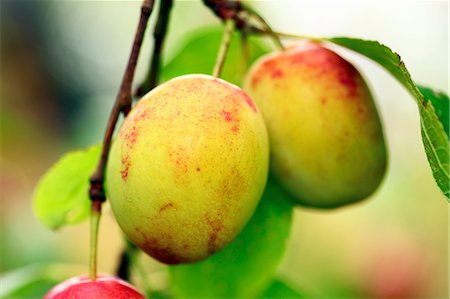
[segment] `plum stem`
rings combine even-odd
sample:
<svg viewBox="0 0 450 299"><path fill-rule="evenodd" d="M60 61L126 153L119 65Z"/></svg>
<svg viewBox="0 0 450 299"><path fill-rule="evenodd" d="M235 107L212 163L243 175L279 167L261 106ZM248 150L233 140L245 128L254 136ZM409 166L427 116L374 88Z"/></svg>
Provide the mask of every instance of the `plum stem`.
<svg viewBox="0 0 450 299"><path fill-rule="evenodd" d="M97 276L97 258L98 238L99 224L101 216L101 211L102 201L93 201L92 206L90 224L90 262L89 275L91 280L95 280Z"/></svg>
<svg viewBox="0 0 450 299"><path fill-rule="evenodd" d="M243 78L245 76L249 62L249 54L248 35L248 29L249 28L245 27L240 31L241 44L242 56L242 62L241 66Z"/></svg>
<svg viewBox="0 0 450 299"><path fill-rule="evenodd" d="M280 37L287 38L296 39L300 39L309 40L315 42L320 42L324 40L325 40L325 38L309 36L308 35L304 35L289 33L286 32L272 31L273 33L274 34ZM262 30L254 27L250 27L249 29L250 33L257 34L268 34L270 33L266 30Z"/></svg>
<svg viewBox="0 0 450 299"><path fill-rule="evenodd" d="M225 21L225 28L223 37L218 54L213 72L213 76L217 78L218 77L220 76L225 60L231 41L232 34L235 26L234 20L230 18Z"/></svg>
<svg viewBox="0 0 450 299"><path fill-rule="evenodd" d="M279 36L273 31L271 27L268 23L260 14L250 7L248 6L244 6L245 11L247 11L250 15L250 16L255 18L264 28L264 32L269 35L275 44L279 49L283 51L285 49L281 41Z"/></svg>
<svg viewBox="0 0 450 299"><path fill-rule="evenodd" d="M142 44L144 33L150 16L153 9L154 0L143 0L140 17L132 48L119 90L109 118L104 137L101 155L96 169L90 179L90 185L89 194L91 201L91 240L96 243L91 245L90 262L90 276L95 279L96 275L96 265L98 224L101 214L101 205L106 199L104 188L104 177L106 165L108 159L112 138L119 115L123 113L125 117L131 109L132 98L131 89L138 57Z"/></svg>
<svg viewBox="0 0 450 299"><path fill-rule="evenodd" d="M161 0L160 5L158 17L154 30L153 36L154 38L154 44L151 61L151 64L145 79L139 86L136 90L135 96L140 97L158 85L159 78L160 64L162 59L162 55L164 44L165 38L167 34L170 17L170 13L173 5L173 0Z"/></svg>

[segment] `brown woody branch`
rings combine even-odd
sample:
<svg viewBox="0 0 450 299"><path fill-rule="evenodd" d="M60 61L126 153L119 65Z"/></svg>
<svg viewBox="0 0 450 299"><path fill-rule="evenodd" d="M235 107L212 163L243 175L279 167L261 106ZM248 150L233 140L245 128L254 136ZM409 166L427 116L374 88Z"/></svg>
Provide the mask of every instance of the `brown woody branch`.
<svg viewBox="0 0 450 299"><path fill-rule="evenodd" d="M154 0L144 0L141 7L141 13L131 52L128 62L121 84L120 88L110 115L104 137L102 150L100 159L96 169L90 180L90 185L89 196L93 202L98 201L102 202L106 200L104 188L104 179L105 169L109 154L112 138L116 124L120 114L123 113L125 117L130 112L132 101L132 84L135 72L137 61L141 47L145 30L154 5Z"/></svg>
<svg viewBox="0 0 450 299"><path fill-rule="evenodd" d="M160 64L162 57L162 52L166 35L168 30L168 26L170 18L170 14L173 4L173 0L161 0L159 12L153 35L154 39L154 44L150 67L144 81L138 88L135 93L136 97L140 97L158 85L159 79Z"/></svg>

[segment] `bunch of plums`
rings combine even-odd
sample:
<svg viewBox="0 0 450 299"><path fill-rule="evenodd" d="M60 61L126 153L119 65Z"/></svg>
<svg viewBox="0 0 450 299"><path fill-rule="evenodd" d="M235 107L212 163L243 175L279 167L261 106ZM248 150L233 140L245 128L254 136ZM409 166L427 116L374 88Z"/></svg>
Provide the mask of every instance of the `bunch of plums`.
<svg viewBox="0 0 450 299"><path fill-rule="evenodd" d="M167 264L191 263L204 259L229 244L243 228L253 213L263 193L270 166L273 176L302 205L319 208L333 208L356 202L368 197L379 185L386 168L386 150L380 120L369 89L358 71L348 62L330 50L317 43L303 43L261 58L252 66L245 80L244 90L223 80L205 75L187 75L175 78L157 87L143 97L126 118L112 146L107 169L106 184L107 194L117 221L129 240L155 259Z"/></svg>

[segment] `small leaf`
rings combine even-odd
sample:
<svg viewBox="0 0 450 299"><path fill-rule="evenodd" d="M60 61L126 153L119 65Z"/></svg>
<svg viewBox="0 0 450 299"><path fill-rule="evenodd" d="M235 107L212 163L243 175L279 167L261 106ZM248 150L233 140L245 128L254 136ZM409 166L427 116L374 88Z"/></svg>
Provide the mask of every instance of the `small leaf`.
<svg viewBox="0 0 450 299"><path fill-rule="evenodd" d="M448 96L442 93L436 93L425 87L418 88L412 80L410 75L399 55L386 46L374 41L343 37L336 37L327 39L330 41L341 46L348 48L362 54L378 63L394 76L414 97L418 105L421 119L421 132L426 154L435 180L437 184L445 196L450 200L450 188L449 183L450 179L449 158L449 147L448 114L449 101Z"/></svg>
<svg viewBox="0 0 450 299"><path fill-rule="evenodd" d="M42 223L52 229L56 229L64 225L77 223L87 218L90 212L90 202L88 194L89 186L89 178L92 174L98 162L100 156L101 146L97 145L84 150L69 152L58 161L51 169L46 172L39 182L35 190L33 201L35 214Z"/></svg>
<svg viewBox="0 0 450 299"><path fill-rule="evenodd" d="M174 77L186 74L193 74L197 73L206 74L211 74L213 70L223 34L223 30L219 28L213 28L215 29L201 30L193 33L189 40L181 48L177 55L162 69L161 77L164 82ZM220 78L239 86L246 71L243 66L241 41L238 33L234 33ZM257 38L249 36L248 41L249 59L247 67L260 56L268 52L269 48Z"/></svg>
<svg viewBox="0 0 450 299"><path fill-rule="evenodd" d="M254 296L264 290L275 274L278 265L284 253L292 219L292 205L287 194L273 181L269 178L264 194L259 205L250 221L237 238L229 245L221 251L201 262L195 264L174 266L168 268L171 280L172 293L178 298L244 298Z"/></svg>
<svg viewBox="0 0 450 299"><path fill-rule="evenodd" d="M271 299L297 299L306 298L283 282L279 280L274 280L270 286L266 289L262 295L258 296L258 298Z"/></svg>

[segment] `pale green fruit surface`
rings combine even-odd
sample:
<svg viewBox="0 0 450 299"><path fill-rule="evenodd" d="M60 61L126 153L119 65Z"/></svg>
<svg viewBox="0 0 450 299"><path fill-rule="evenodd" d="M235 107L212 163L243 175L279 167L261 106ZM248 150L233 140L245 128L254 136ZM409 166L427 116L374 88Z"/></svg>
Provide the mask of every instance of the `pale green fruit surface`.
<svg viewBox="0 0 450 299"><path fill-rule="evenodd" d="M158 260L169 264L186 263L202 260L225 246L232 241L245 225L253 213L261 197L267 177L269 154L267 133L262 116L250 98L239 88L222 80L204 75L189 75L176 78L161 85L143 97L126 118L112 146L107 171L107 194L117 221L130 241Z"/></svg>
<svg viewBox="0 0 450 299"><path fill-rule="evenodd" d="M382 128L376 107L369 90L359 72L349 63L333 52L317 44L307 43L292 47L283 52L270 54L257 61L252 67L247 76L244 88L261 109L268 129L271 151L271 168L278 180L304 205L327 208L336 207L361 200L369 196L379 185L386 169L386 151Z"/></svg>

